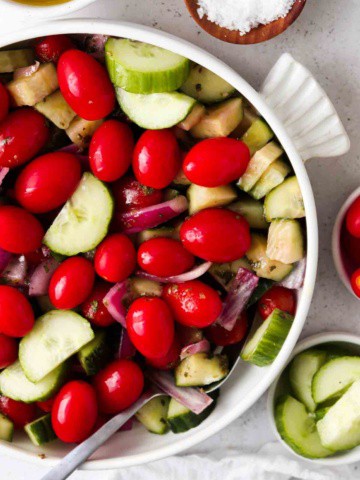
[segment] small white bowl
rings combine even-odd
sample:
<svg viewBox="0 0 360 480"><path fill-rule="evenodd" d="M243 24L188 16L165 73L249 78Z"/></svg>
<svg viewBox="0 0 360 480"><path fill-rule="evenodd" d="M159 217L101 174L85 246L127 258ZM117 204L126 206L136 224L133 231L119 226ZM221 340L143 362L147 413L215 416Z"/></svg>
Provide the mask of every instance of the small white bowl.
<svg viewBox="0 0 360 480"><path fill-rule="evenodd" d="M338 214L333 228L332 239L332 250L333 260L339 277L342 282L348 290L353 296L359 300L359 297L356 296L351 286L349 275L347 272L343 261L341 243L341 235L342 229L345 219L346 214L348 210L352 204L360 195L360 187L358 187L347 199L341 208Z"/></svg>
<svg viewBox="0 0 360 480"><path fill-rule="evenodd" d="M65 3L57 4L58 5L41 6L19 3L12 0L2 0L2 5L1 10L2 14L21 20L28 19L33 21L46 19L47 18L62 17L79 10L96 1L97 0L70 0Z"/></svg>
<svg viewBox="0 0 360 480"><path fill-rule="evenodd" d="M278 395L277 393L279 381L283 372L287 366L296 355L310 348L329 343L336 343L345 347L355 354L360 354L360 336L350 334L343 332L330 332L326 333L322 333L311 336L301 341L295 348L291 357L285 366L282 372L269 389L267 401L267 407L270 423L273 431L276 437L283 446L294 455L302 460L328 466L335 466L353 463L360 461L360 446L345 452L340 452L330 457L319 459L312 459L304 457L296 453L281 437L276 426L274 412L275 401Z"/></svg>

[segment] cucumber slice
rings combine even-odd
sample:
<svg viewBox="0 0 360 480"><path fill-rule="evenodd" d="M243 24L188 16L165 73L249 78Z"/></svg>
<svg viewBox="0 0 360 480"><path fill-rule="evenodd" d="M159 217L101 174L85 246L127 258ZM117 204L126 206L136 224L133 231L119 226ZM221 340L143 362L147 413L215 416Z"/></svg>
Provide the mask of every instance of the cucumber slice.
<svg viewBox="0 0 360 480"><path fill-rule="evenodd" d="M175 229L174 227L170 227L165 226L161 227L144 230L137 235L137 243L140 244L151 239L156 238L162 237L175 239L179 239L178 234Z"/></svg>
<svg viewBox="0 0 360 480"><path fill-rule="evenodd" d="M191 67L189 75L186 81L181 87L181 91L203 103L215 103L224 100L229 97L235 92L235 88L216 74L201 65L193 64Z"/></svg>
<svg viewBox="0 0 360 480"><path fill-rule="evenodd" d="M292 325L294 317L291 315L278 309L275 309L266 320L262 322L259 327L256 322L254 322L240 355L243 360L261 367L271 364L275 359L282 347L284 343Z"/></svg>
<svg viewBox="0 0 360 480"><path fill-rule="evenodd" d="M175 384L180 387L185 387L204 386L221 380L227 376L229 372L228 359L226 355L210 355L206 353L196 353L185 358L175 369Z"/></svg>
<svg viewBox="0 0 360 480"><path fill-rule="evenodd" d="M33 383L26 377L19 361L16 361L15 363L5 369L0 375L0 390L2 394L14 400L26 403L32 403L38 401L45 401L54 395L60 388L64 380L67 369L65 364L60 365L48 374L40 381Z"/></svg>
<svg viewBox="0 0 360 480"><path fill-rule="evenodd" d="M88 321L75 312L68 310L53 310L40 317L36 322L32 330L20 341L19 354L19 358L21 366L27 378L32 382L38 382L45 378L52 371L94 338L94 334Z"/></svg>
<svg viewBox="0 0 360 480"><path fill-rule="evenodd" d="M183 94L178 92L164 93L157 93L146 95L130 93L120 88L116 88L117 98L121 108L132 121L139 126L145 129L150 129L154 130L168 128L172 127L183 120L186 117L196 104L196 100Z"/></svg>
<svg viewBox="0 0 360 480"><path fill-rule="evenodd" d="M0 440L10 442L12 442L13 438L14 430L14 425L12 421L4 415L0 413Z"/></svg>
<svg viewBox="0 0 360 480"><path fill-rule="evenodd" d="M45 98L40 102L35 104L35 109L41 113L52 122L60 129L67 129L74 118L75 118L76 114L72 109L67 103L64 98L60 90L58 90Z"/></svg>
<svg viewBox="0 0 360 480"><path fill-rule="evenodd" d="M191 215L203 209L214 207L219 207L224 206L232 202L237 198L237 194L234 188L230 185L226 185L210 188L192 184L187 191L187 197L189 201L189 214Z"/></svg>
<svg viewBox="0 0 360 480"><path fill-rule="evenodd" d="M323 419L326 414L328 411L330 407L324 407L319 409L314 412L315 416L315 421L317 422L322 419Z"/></svg>
<svg viewBox="0 0 360 480"><path fill-rule="evenodd" d="M162 287L160 283L151 280L139 278L132 278L130 284L130 295L131 299L135 299L144 296L153 296L160 297L162 294Z"/></svg>
<svg viewBox="0 0 360 480"><path fill-rule="evenodd" d="M183 186L190 186L191 184L191 183L186 176L182 168L181 167L179 171L177 174L172 183L176 186L176 188Z"/></svg>
<svg viewBox="0 0 360 480"><path fill-rule="evenodd" d="M103 239L106 236L113 212L114 203L108 188L99 180L89 173L85 172L76 190L64 206L46 233L43 242L46 245L55 252L67 256L71 256L94 249Z"/></svg>
<svg viewBox="0 0 360 480"><path fill-rule="evenodd" d="M250 228L261 229L266 229L270 226L265 219L264 214L263 204L261 202L254 199L244 194L238 201L229 206L229 209L238 213L244 217L248 221Z"/></svg>
<svg viewBox="0 0 360 480"><path fill-rule="evenodd" d="M0 51L0 73L9 73L14 72L18 68L30 66L34 62L35 58L33 49L21 49L17 50Z"/></svg>
<svg viewBox="0 0 360 480"><path fill-rule="evenodd" d="M167 421L169 425L172 432L176 434L185 432L200 425L211 413L214 409L216 405L216 400L200 414L196 414L175 400L176 399L171 398L169 406L168 411Z"/></svg>
<svg viewBox="0 0 360 480"><path fill-rule="evenodd" d="M259 117L256 112L250 105L246 103L246 100L244 100L244 110L243 117L241 121L238 126L234 129L230 136L233 138L242 139L242 138L245 133L251 126L255 121L259 119Z"/></svg>
<svg viewBox="0 0 360 480"><path fill-rule="evenodd" d="M255 119L249 128L242 137L241 139L249 148L251 155L253 155L259 150L263 148L274 136L274 134L270 128L264 120L260 118Z"/></svg>
<svg viewBox="0 0 360 480"><path fill-rule="evenodd" d="M294 398L287 394L277 405L275 411L275 420L278 432L286 443L297 453L305 457L312 458L323 458L333 454L333 452L322 446L313 416L307 412L305 406Z"/></svg>
<svg viewBox="0 0 360 480"><path fill-rule="evenodd" d="M304 404L309 411L314 412L317 405L314 400L312 394L312 383L314 375L327 360L327 356L326 352L314 349L312 349L301 353L294 358L290 365L289 376L290 383L296 398Z"/></svg>
<svg viewBox="0 0 360 480"><path fill-rule="evenodd" d="M266 255L272 260L276 260L286 264L290 264L295 263L305 257L304 244L302 230L300 223L296 220L274 220L270 225L268 233L268 237Z"/></svg>
<svg viewBox="0 0 360 480"><path fill-rule="evenodd" d="M162 395L151 400L140 409L135 415L138 421L139 421L146 427L149 432L161 435L166 433L169 429L167 422L167 417L170 399L167 395Z"/></svg>
<svg viewBox="0 0 360 480"><path fill-rule="evenodd" d="M71 122L67 129L66 128L66 133L72 142L77 145L80 149L84 149L89 146L91 138L99 126L103 123L104 119L98 120L86 120L79 117L75 117Z"/></svg>
<svg viewBox="0 0 360 480"><path fill-rule="evenodd" d="M131 93L146 94L166 92L170 92L178 89L188 77L190 69L190 63L188 59L177 54L159 47L145 43L127 39L109 38L105 46L105 58L107 67L111 81L117 86L122 88Z"/></svg>
<svg viewBox="0 0 360 480"><path fill-rule="evenodd" d="M272 190L279 185L284 181L286 176L290 173L291 169L288 164L281 160L277 160L267 168L253 188L251 189L249 193L252 197L256 199L260 199L264 197Z"/></svg>
<svg viewBox="0 0 360 480"><path fill-rule="evenodd" d="M259 281L258 285L251 296L248 302L247 306L248 308L258 302L263 295L274 285L274 281L262 278L260 278Z"/></svg>
<svg viewBox="0 0 360 480"><path fill-rule="evenodd" d="M31 441L35 446L40 446L44 444L52 441L57 438L52 426L51 418L51 414L47 414L26 425L25 425L24 429Z"/></svg>
<svg viewBox="0 0 360 480"><path fill-rule="evenodd" d="M251 271L252 270L251 265L245 257L239 259L232 262L226 263L213 263L208 271L211 276L216 279L219 284L223 286L224 289L228 291L231 287L232 282L238 272L240 267L245 268Z"/></svg>
<svg viewBox="0 0 360 480"><path fill-rule="evenodd" d="M312 393L315 403L322 403L328 400L340 396L351 384L360 379L360 357L352 356L342 356L344 357L335 358L329 361L318 370L314 377L312 385Z"/></svg>
<svg viewBox="0 0 360 480"><path fill-rule="evenodd" d="M323 418L317 424L317 428L322 445L327 448L336 451L348 450L357 446L360 444L360 380L357 380L327 412Z"/></svg>
<svg viewBox="0 0 360 480"><path fill-rule="evenodd" d="M180 122L177 126L183 130L188 131L189 131L202 120L206 113L206 110L204 106L198 103L194 107L184 120Z"/></svg>
<svg viewBox="0 0 360 480"><path fill-rule="evenodd" d="M100 330L95 333L94 339L80 349L77 355L80 363L87 375L94 375L100 371L104 367L108 361L110 356L110 352L106 340L106 330Z"/></svg>
<svg viewBox="0 0 360 480"><path fill-rule="evenodd" d="M298 181L295 175L287 179L281 184L266 195L264 203L264 209L265 217L269 222L278 219L293 219L305 217L305 212L303 199Z"/></svg>

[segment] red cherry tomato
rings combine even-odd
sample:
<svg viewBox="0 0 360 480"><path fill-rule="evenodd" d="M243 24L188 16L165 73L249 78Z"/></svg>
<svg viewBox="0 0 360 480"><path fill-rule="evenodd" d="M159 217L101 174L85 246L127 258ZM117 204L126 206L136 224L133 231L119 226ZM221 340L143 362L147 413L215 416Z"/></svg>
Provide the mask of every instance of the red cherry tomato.
<svg viewBox="0 0 360 480"><path fill-rule="evenodd" d="M5 335L0 334L0 370L10 365L16 361L18 357L18 345L14 338L9 337Z"/></svg>
<svg viewBox="0 0 360 480"><path fill-rule="evenodd" d="M134 178L130 176L128 176L121 179L112 185L112 191L115 199L116 209L117 211L122 212L148 207L162 202L163 198L163 194L162 190L157 190L143 185Z"/></svg>
<svg viewBox="0 0 360 480"><path fill-rule="evenodd" d="M354 292L356 296L360 298L360 269L358 269L352 274L351 279L351 285Z"/></svg>
<svg viewBox="0 0 360 480"><path fill-rule="evenodd" d="M64 204L76 189L81 177L81 166L79 161L75 155L63 152L54 152L39 157L32 161L22 170L17 179L15 185L15 195L18 202L25 208L31 212L36 213L43 213L48 212Z"/></svg>
<svg viewBox="0 0 360 480"><path fill-rule="evenodd" d="M5 285L0 285L0 333L4 334L10 337L23 337L33 328L34 322L34 314L31 305L25 296L25 295L13 287Z"/></svg>
<svg viewBox="0 0 360 480"><path fill-rule="evenodd" d="M240 178L247 168L250 158L249 148L242 141L226 137L212 138L201 141L192 148L187 155L183 163L183 170L186 176L191 182L204 187L216 187L221 185L225 185Z"/></svg>
<svg viewBox="0 0 360 480"><path fill-rule="evenodd" d="M95 269L97 274L104 279L114 283L122 281L129 277L131 273L135 270L136 264L136 251L131 241L127 236L120 233L116 233L111 235L110 235L97 247L94 260Z"/></svg>
<svg viewBox="0 0 360 480"><path fill-rule="evenodd" d="M164 357L158 358L151 358L153 359L148 358L146 361L149 365L157 369L166 370L170 370L176 367L180 360L181 345L180 345L179 339L175 338L168 352Z"/></svg>
<svg viewBox="0 0 360 480"><path fill-rule="evenodd" d="M218 346L225 346L235 344L240 342L245 337L247 330L248 325L246 312L243 312L236 321L235 325L231 331L229 331L219 325L215 324L206 329L206 335L209 340L213 343Z"/></svg>
<svg viewBox="0 0 360 480"><path fill-rule="evenodd" d="M49 413L52 411L53 406L55 402L55 397L53 397L45 401L37 402L36 403L39 408L44 412Z"/></svg>
<svg viewBox="0 0 360 480"><path fill-rule="evenodd" d="M110 287L108 284L102 283L97 283L89 296L81 306L81 310L83 315L93 324L100 327L105 327L109 326L115 322L115 321L108 311L103 303L103 299L109 291Z"/></svg>
<svg viewBox="0 0 360 480"><path fill-rule="evenodd" d="M36 404L28 404L18 401L13 400L4 396L0 396L0 413L4 414L7 417L13 422L16 429L21 429L28 423L32 422L36 418L37 414L37 408Z"/></svg>
<svg viewBox="0 0 360 480"><path fill-rule="evenodd" d="M59 87L65 99L72 109L81 117L87 120L98 120L103 118L110 114L115 106L115 98L114 89L105 68L90 55L82 51L73 49L69 50L62 54L59 60L57 68Z"/></svg>
<svg viewBox="0 0 360 480"><path fill-rule="evenodd" d="M96 131L92 137L89 149L89 159L91 169L95 176L101 180L107 182L113 182L123 176L130 167L134 148L134 143L132 131L127 124L114 120L108 120L101 125Z"/></svg>
<svg viewBox="0 0 360 480"><path fill-rule="evenodd" d="M174 133L168 129L162 130L148 130L143 133L136 144L133 157L133 169L136 179L144 185L157 189L162 189L169 185L175 177L180 168L180 150Z"/></svg>
<svg viewBox="0 0 360 480"><path fill-rule="evenodd" d="M52 426L56 435L64 442L68 443L81 442L87 438L92 432L97 419L98 409L96 396L94 388L86 382L77 380L78 381L72 381L63 386L56 397L51 413Z"/></svg>
<svg viewBox="0 0 360 480"><path fill-rule="evenodd" d="M83 303L88 297L93 289L95 274L93 266L91 262L83 257L72 257L65 260L55 271L51 278L49 288L49 297L52 304L59 309L71 309Z"/></svg>
<svg viewBox="0 0 360 480"><path fill-rule="evenodd" d="M0 122L2 122L8 114L10 101L8 92L5 86L0 82Z"/></svg>
<svg viewBox="0 0 360 480"><path fill-rule="evenodd" d="M137 257L139 266L148 273L162 277L178 275L192 268L194 264L195 260L194 256L185 249L179 241L169 238L158 237L146 241L140 245Z"/></svg>
<svg viewBox="0 0 360 480"><path fill-rule="evenodd" d="M343 256L348 260L352 267L360 267L360 238L353 237L344 227L341 234L341 247Z"/></svg>
<svg viewBox="0 0 360 480"><path fill-rule="evenodd" d="M24 209L13 206L2 206L0 209L0 247L9 252L19 254L23 254L31 252L40 247L44 234L43 228L38 219Z"/></svg>
<svg viewBox="0 0 360 480"><path fill-rule="evenodd" d="M249 225L243 217L236 213L229 210L217 208L210 208L199 212L184 221L180 230L180 238L185 248L195 255L208 261L223 263L233 261L242 257L251 246L251 241Z"/></svg>
<svg viewBox="0 0 360 480"><path fill-rule="evenodd" d="M350 234L357 238L360 238L360 197L358 197L353 203L350 207L346 215L346 227Z"/></svg>
<svg viewBox="0 0 360 480"><path fill-rule="evenodd" d="M258 311L261 316L264 320L271 314L274 309L279 309L292 315L294 315L296 310L296 299L295 295L293 291L284 287L278 286L274 286L263 295L260 299L258 303Z"/></svg>
<svg viewBox="0 0 360 480"><path fill-rule="evenodd" d="M35 250L24 255L26 260L27 266L31 269L33 269L37 267L45 258L49 258L50 254L49 252L48 254L44 248L39 248Z"/></svg>
<svg viewBox="0 0 360 480"><path fill-rule="evenodd" d="M59 59L60 55L67 50L74 49L75 45L73 41L66 35L51 35L39 39L36 41L34 47L36 55L39 60L43 62L52 62L56 63Z"/></svg>
<svg viewBox="0 0 360 480"><path fill-rule="evenodd" d="M162 358L168 353L174 339L174 321L170 310L167 304L159 298L149 297L143 297L135 300L131 305L128 311L126 319L127 329L130 339L138 351L148 358Z"/></svg>
<svg viewBox="0 0 360 480"><path fill-rule="evenodd" d="M13 168L23 164L28 161L39 152L49 139L49 129L47 126L45 118L41 114L34 110L26 107L27 108L21 108L9 113L5 120L0 125L0 167L4 167Z"/></svg>
<svg viewBox="0 0 360 480"><path fill-rule="evenodd" d="M198 280L194 280L178 284L170 284L166 286L163 291L163 297L169 306L174 315L176 320L180 323L187 326L201 328L206 327L214 323L220 314L222 309L222 303L219 294L211 287Z"/></svg>

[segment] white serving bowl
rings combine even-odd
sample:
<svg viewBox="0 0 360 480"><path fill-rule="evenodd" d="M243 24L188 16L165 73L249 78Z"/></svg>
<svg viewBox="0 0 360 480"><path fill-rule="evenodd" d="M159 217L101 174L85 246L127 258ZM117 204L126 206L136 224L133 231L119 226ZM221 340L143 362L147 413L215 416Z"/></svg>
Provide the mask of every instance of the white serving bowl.
<svg viewBox="0 0 360 480"><path fill-rule="evenodd" d="M158 436L149 433L139 424L131 431L117 434L104 446L98 450L82 468L89 470L119 468L148 462L179 453L206 439L225 427L242 414L263 394L280 372L290 355L304 325L312 297L315 283L318 254L318 229L316 212L312 189L302 160L292 140L283 124L261 95L257 92L231 68L221 61L198 47L170 35L147 27L126 23L119 23L108 21L75 19L50 22L17 32L0 39L0 48L49 34L74 33L93 33L124 37L146 42L174 51L210 69L229 82L251 102L271 126L290 159L300 184L303 196L306 213L307 237L307 269L303 288L300 292L296 316L291 330L281 351L271 366L262 369L241 361L223 389L218 404L211 416L198 427L183 434ZM273 70L264 85L264 97L273 102L280 99L277 83L282 93L280 107L287 102L296 108L300 130L303 122L303 116L307 115L311 130L309 135L305 133L296 140L298 149L304 153L303 157L341 154L348 148L348 139L332 106L319 87L315 94L320 94L323 108L320 113L313 105L312 98L318 98L302 87L298 93L307 97L299 101L302 108L296 107L298 94L291 91L293 85L286 80L293 78L292 71L296 70L296 77L312 88L317 84L306 69L292 59L291 55L284 55ZM1 443L0 451L15 457L47 465L53 465L70 450L71 446L56 442L40 449L47 456L43 459L38 458L39 449L35 447L24 437L19 435L12 444ZM293 111L289 106L283 109L287 114L287 119L277 110L284 122L294 124L294 118L288 115ZM327 119L332 114L333 121L331 129L321 120L324 111ZM317 142L323 150L317 151L311 144L316 136L314 132L318 131ZM311 123L311 119L322 128L320 132ZM329 141L330 149L325 141L324 130Z"/></svg>
<svg viewBox="0 0 360 480"><path fill-rule="evenodd" d="M276 427L274 413L274 409L280 375L274 382L268 392L267 406L271 427L277 438L287 450L297 457L309 462L320 464L326 466L335 466L353 463L360 461L360 446L348 451L338 453L330 457L319 459L312 459L304 457L296 453L281 437ZM296 355L310 348L330 343L335 343L348 349L352 353L360 355L360 336L347 333L337 332L327 332L311 336L301 341L296 347L287 363L283 366L283 371Z"/></svg>
<svg viewBox="0 0 360 480"><path fill-rule="evenodd" d="M70 0L65 3L56 5L42 6L19 3L11 0L1 0L2 4L1 9L2 14L10 16L18 21L21 20L28 20L32 22L39 20L44 20L48 18L61 17L82 9L88 5L95 2L97 0Z"/></svg>

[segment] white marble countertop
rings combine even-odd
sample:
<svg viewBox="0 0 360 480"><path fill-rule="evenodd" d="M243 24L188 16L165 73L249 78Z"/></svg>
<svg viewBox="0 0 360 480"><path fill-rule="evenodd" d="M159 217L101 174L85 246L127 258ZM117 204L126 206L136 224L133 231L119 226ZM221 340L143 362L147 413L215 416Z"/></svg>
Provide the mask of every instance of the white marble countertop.
<svg viewBox="0 0 360 480"><path fill-rule="evenodd" d="M177 35L206 49L230 65L255 87L259 86L262 80L281 53L288 51L311 70L332 99L351 138L352 145L350 153L340 158L309 161L307 167L313 187L318 211L320 232L320 258L316 291L302 337L325 330L338 330L360 333L359 303L347 292L338 279L331 259L331 230L337 211L349 193L360 185L360 108L360 57L358 53L360 34L359 23L355 20L360 18L360 2L356 0L309 0L297 22L284 34L264 44L253 46L239 46L227 44L217 40L200 30L190 17L182 0L99 0L92 5L73 15L77 17L95 17L124 20L148 25ZM220 445L225 448L242 445L246 451L254 451L266 442L275 439L269 427L263 398L244 415L224 430L196 447L196 452L208 452ZM39 478L35 467L15 464L0 456L1 479L22 480ZM1 33L17 27L13 19L7 19L0 13Z"/></svg>

